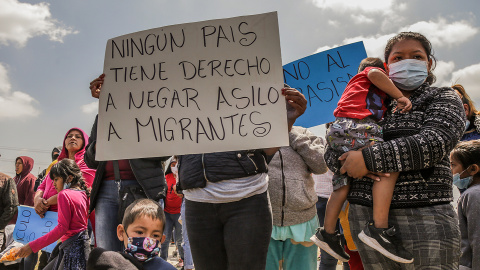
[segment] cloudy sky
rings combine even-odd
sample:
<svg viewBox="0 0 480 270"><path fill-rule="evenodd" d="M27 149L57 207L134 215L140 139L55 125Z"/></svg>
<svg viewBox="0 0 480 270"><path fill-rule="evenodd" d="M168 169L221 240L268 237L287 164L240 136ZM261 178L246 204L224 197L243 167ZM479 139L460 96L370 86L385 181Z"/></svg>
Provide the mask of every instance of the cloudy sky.
<svg viewBox="0 0 480 270"><path fill-rule="evenodd" d="M455 1L445 0L343 0L245 0L241 1L223 0L171 0L101 1L85 0L81 1L65 0L43 2L37 1L0 0L0 155L0 171L14 176L14 158L20 155L29 155L35 159L34 175L48 165L52 146L61 145L66 131L72 127L80 127L89 134L97 108L95 101L91 98L88 83L102 72L105 46L109 38L142 30L168 25L277 11L279 18L282 58L284 64L322 50L357 41L364 40L368 56L381 56L386 40L398 32L407 30L421 32L431 40L438 61L435 73L438 79L436 85L449 86L455 83L463 84L471 96L480 104L480 91L477 86L480 81L480 19L480 2L476 0Z"/></svg>

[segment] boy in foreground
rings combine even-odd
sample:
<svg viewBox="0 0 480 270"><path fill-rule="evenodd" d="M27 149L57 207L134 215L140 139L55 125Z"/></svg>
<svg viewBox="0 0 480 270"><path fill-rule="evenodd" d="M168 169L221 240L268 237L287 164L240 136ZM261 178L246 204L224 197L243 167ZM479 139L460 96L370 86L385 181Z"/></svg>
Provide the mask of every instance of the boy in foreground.
<svg viewBox="0 0 480 270"><path fill-rule="evenodd" d="M125 250L124 253L109 251L99 248L93 249L88 260L87 269L124 269L128 270L132 269L159 270L175 270L176 268L158 256L160 249L160 245L165 239L163 232L165 224L165 218L162 207L155 201L148 199L141 199L134 202L126 208L122 224L118 224L117 231L118 239L124 243Z"/></svg>

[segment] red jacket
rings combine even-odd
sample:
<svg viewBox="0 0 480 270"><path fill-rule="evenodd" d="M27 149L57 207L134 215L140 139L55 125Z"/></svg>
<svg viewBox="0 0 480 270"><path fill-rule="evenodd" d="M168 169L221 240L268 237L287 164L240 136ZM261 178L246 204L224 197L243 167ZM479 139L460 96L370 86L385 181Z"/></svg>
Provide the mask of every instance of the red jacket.
<svg viewBox="0 0 480 270"><path fill-rule="evenodd" d="M15 160L21 159L23 164L23 168L22 172L14 177L14 180L16 184L18 196L18 200L20 205L34 206L34 198L35 194L34 189L36 177L30 173L34 166L34 162L32 158L25 156L20 156ZM17 217L17 213L12 219L9 224L15 224Z"/></svg>
<svg viewBox="0 0 480 270"><path fill-rule="evenodd" d="M167 184L167 192L165 200L165 206L164 211L170 214L179 214L180 212L182 200L174 191L173 188L176 184L176 178L175 178L173 173L170 173L165 176Z"/></svg>

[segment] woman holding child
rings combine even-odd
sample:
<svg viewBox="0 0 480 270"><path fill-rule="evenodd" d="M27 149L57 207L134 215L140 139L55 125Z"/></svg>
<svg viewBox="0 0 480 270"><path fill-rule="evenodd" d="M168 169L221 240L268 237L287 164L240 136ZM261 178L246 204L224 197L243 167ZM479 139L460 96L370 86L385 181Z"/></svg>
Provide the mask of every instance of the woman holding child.
<svg viewBox="0 0 480 270"><path fill-rule="evenodd" d="M447 87L438 88L429 86L436 80L432 72L435 60L430 42L422 34L411 32L402 32L389 40L385 49L385 59L387 71L395 84L412 103L413 107L411 112L403 114L395 110L396 102L391 102L387 107L387 112L382 123L384 140L360 151L349 151L340 158L345 161L341 171L356 179L352 181L348 197L350 203L349 218L353 238L366 269L458 269L459 247L459 230L457 217L450 203L453 199L452 186L452 175L449 165L449 154L462 135L465 127L465 113L460 100L454 91ZM413 255L414 263L404 264L395 262L382 255L359 240L358 235L372 219L372 188L373 180L367 177L379 178L374 174L385 176L393 172L400 172L393 194L388 223L398 230L387 229L371 236L380 242L383 234L397 234L401 240L401 245ZM327 162L336 162L332 157L326 156ZM397 71L393 77L392 69Z"/></svg>

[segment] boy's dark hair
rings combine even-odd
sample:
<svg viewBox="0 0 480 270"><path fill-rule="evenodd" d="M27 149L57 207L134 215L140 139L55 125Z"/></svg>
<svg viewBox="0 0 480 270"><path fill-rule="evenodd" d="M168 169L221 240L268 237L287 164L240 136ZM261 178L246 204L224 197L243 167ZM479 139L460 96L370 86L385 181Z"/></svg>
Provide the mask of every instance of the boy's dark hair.
<svg viewBox="0 0 480 270"><path fill-rule="evenodd" d="M480 140L473 140L467 141L459 142L454 148L451 153L453 158L460 162L463 168L466 169L471 165L476 164L480 167Z"/></svg>
<svg viewBox="0 0 480 270"><path fill-rule="evenodd" d="M128 226L134 222L138 217L143 216L147 216L155 220L157 219L161 221L162 225L162 233L165 226L165 217L163 208L161 207L159 203L150 199L137 199L126 208L122 222L125 231L127 230Z"/></svg>
<svg viewBox="0 0 480 270"><path fill-rule="evenodd" d="M370 67L377 67L385 71L384 63L383 62L380 58L368 57L361 61L358 69L358 73L362 72L365 68Z"/></svg>
<svg viewBox="0 0 480 270"><path fill-rule="evenodd" d="M67 158L65 158L53 165L49 173L50 177L52 180L56 177L61 177L65 182L68 176L72 176L71 186L78 186L80 189L85 191L88 197L91 194L85 182L81 171L75 161Z"/></svg>

